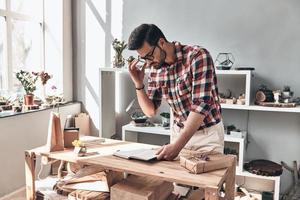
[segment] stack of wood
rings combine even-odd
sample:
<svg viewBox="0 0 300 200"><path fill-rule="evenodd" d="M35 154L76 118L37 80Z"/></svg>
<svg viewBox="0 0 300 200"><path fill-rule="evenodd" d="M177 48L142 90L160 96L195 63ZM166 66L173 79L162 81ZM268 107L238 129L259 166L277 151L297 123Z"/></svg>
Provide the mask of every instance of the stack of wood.
<svg viewBox="0 0 300 200"><path fill-rule="evenodd" d="M121 181L124 177L123 173L119 172L115 172L107 170L104 170L98 167L93 166L89 166L79 170L72 178L66 180L62 179L57 182L53 188L59 194L66 196L70 199L79 200L89 200L93 199L100 200L105 200L109 199L110 194L109 194L111 186Z"/></svg>
<svg viewBox="0 0 300 200"><path fill-rule="evenodd" d="M284 168L288 170L288 171L292 173L293 179L293 184L288 190L285 195L284 194L282 200L296 200L300 199L300 179L299 181L300 173L300 165L298 169L298 166L297 161L293 161L293 167L288 166L285 162L282 161L281 163Z"/></svg>
<svg viewBox="0 0 300 200"><path fill-rule="evenodd" d="M127 178L111 187L111 200L121 200L119 199L128 200L166 200L173 190L173 183L162 181L152 177L142 177L133 175L129 175Z"/></svg>

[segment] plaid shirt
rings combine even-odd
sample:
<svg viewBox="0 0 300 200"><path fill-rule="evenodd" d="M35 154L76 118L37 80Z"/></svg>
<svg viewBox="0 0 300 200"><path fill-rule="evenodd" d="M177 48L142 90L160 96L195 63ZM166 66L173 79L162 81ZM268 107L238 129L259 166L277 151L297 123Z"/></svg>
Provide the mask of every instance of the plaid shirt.
<svg viewBox="0 0 300 200"><path fill-rule="evenodd" d="M192 46L182 45L178 42L174 42L175 46L175 51L177 59L175 63L171 65L162 66L160 69L151 68L148 80L148 84L147 95L153 102L156 109L160 106L163 97L171 107L174 115L174 122L180 124L186 120L190 112L194 112L199 113L205 116L203 125L199 123L199 129L203 129L216 124L221 121L221 108L219 102L217 83L217 81L212 58L207 50L198 46Z"/></svg>

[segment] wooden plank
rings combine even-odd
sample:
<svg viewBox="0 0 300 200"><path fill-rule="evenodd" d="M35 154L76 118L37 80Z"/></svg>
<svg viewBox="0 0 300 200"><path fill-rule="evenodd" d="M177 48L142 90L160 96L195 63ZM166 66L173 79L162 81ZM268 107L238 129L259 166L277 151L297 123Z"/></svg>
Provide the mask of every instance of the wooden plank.
<svg viewBox="0 0 300 200"><path fill-rule="evenodd" d="M101 157L92 158L82 161L89 164L94 164L110 170L117 171L125 172L141 176L152 176L166 181L179 183L194 186L200 187L211 186L217 186L222 179L222 178L226 173L227 169L223 169L215 171L209 173L197 174L197 175L189 173L187 170L180 166L179 161L162 161L150 163L140 161L132 160L128 160L120 158L113 156L105 156Z"/></svg>
<svg viewBox="0 0 300 200"><path fill-rule="evenodd" d="M232 156L233 158L231 167L228 168L228 170L225 181L225 199L231 200L229 199L234 199L235 195L235 180L236 168L236 164L237 160L235 156Z"/></svg>
<svg viewBox="0 0 300 200"><path fill-rule="evenodd" d="M36 157L34 153L32 152L25 151L25 170L26 194L26 199L29 200L35 200L35 165Z"/></svg>
<svg viewBox="0 0 300 200"><path fill-rule="evenodd" d="M126 200L163 200L165 199L172 193L173 189L173 185L172 183L159 180L152 177L145 177L130 175L125 179L118 183L112 186L111 191L111 200L117 200L121 199Z"/></svg>

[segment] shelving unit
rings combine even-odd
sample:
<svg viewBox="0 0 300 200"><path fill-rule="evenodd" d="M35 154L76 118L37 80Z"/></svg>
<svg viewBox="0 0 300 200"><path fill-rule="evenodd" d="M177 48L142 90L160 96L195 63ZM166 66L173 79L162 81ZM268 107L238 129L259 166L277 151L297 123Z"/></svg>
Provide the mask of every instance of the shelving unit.
<svg viewBox="0 0 300 200"><path fill-rule="evenodd" d="M236 96L244 92L245 96L245 105L231 104L221 104L222 109L236 110L253 111L300 113L300 107L289 108L269 107L265 107L251 104L251 94L255 93L251 89L251 82L253 75L251 71L225 70L215 70L218 77L218 81L219 91L234 88L233 92ZM100 132L102 137L110 137L112 132L115 132L115 107L112 103L115 97L115 77L116 73L128 73L128 69L102 68L100 72ZM252 174L243 170L242 166L243 166L245 150L245 138L233 138L225 135L225 143L233 143L237 146L239 154L238 165L236 170L237 180L237 184L243 184L248 188L260 191L272 191L274 194L274 200L279 200L280 182L280 177L266 177ZM145 133L168 136L170 135L170 130L166 130L162 127L136 127L131 124L122 125L122 135L124 140L137 141L138 139L138 133ZM109 89L104 87L104 83L110 85ZM128 131L132 134L127 134Z"/></svg>
<svg viewBox="0 0 300 200"><path fill-rule="evenodd" d="M296 113L300 113L300 106L298 106L290 108L273 107L269 107L254 105L246 105L228 104L221 104L221 107L224 109L244 110L253 111L259 111L276 112L281 112Z"/></svg>
<svg viewBox="0 0 300 200"><path fill-rule="evenodd" d="M229 89L234 93L237 98L240 94L245 94L245 105L241 105L233 104L231 105L242 106L248 106L250 105L251 95L251 84L252 72L249 70L216 70L216 74L218 78L218 82L219 92L223 93ZM224 84L219 84L220 82Z"/></svg>

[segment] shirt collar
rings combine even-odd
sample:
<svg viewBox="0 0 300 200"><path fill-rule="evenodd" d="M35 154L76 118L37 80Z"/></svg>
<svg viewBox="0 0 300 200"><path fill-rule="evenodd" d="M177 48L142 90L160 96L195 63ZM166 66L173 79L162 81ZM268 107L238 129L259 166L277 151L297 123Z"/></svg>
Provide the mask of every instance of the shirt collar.
<svg viewBox="0 0 300 200"><path fill-rule="evenodd" d="M174 41L173 43L175 46L175 54L177 59L175 63L174 64L177 62L181 62L183 59L182 44L181 46L180 42Z"/></svg>

